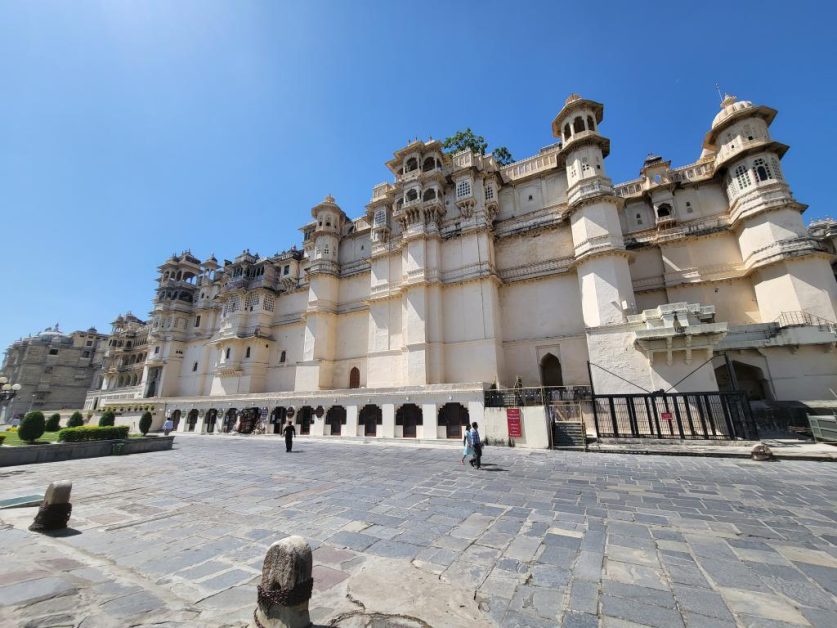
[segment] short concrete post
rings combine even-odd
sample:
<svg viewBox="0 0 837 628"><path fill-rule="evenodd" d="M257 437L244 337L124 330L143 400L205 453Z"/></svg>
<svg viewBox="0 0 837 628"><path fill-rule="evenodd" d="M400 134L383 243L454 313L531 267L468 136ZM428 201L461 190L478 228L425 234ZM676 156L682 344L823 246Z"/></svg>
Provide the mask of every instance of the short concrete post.
<svg viewBox="0 0 837 628"><path fill-rule="evenodd" d="M259 628L305 628L311 625L308 608L313 586L312 571L312 551L307 542L300 536L294 535L272 544L268 550L263 565L261 583L258 587L258 604L254 614L254 624Z"/></svg>
<svg viewBox="0 0 837 628"><path fill-rule="evenodd" d="M70 518L72 507L70 500L72 482L66 480L51 483L48 487L43 501L33 522L29 527L29 531L47 531L65 529Z"/></svg>

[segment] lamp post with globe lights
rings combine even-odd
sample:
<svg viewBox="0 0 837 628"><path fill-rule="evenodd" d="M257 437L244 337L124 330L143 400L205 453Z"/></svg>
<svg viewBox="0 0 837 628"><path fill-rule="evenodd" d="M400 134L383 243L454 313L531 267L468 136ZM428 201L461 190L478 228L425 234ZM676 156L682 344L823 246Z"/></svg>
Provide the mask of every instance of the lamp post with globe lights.
<svg viewBox="0 0 837 628"><path fill-rule="evenodd" d="M13 399L21 388L20 383L11 384L6 376L0 376L0 404L4 406L0 415L5 420L5 411L6 409L5 404Z"/></svg>

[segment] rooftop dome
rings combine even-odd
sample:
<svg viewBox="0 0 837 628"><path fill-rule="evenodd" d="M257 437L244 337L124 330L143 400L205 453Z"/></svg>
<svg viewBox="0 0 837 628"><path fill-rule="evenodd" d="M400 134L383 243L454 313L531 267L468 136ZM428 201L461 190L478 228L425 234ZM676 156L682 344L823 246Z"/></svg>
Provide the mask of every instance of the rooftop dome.
<svg viewBox="0 0 837 628"><path fill-rule="evenodd" d="M730 95L726 95L721 104L721 110L715 117L710 128L714 129L733 114L742 110L753 108L753 102L744 100L738 101L735 96Z"/></svg>

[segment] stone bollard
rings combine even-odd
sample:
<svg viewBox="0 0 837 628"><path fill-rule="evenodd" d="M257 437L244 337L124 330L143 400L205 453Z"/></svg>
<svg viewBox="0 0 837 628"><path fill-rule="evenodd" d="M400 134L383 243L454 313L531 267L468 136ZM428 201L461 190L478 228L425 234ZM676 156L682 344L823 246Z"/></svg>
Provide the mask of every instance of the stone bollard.
<svg viewBox="0 0 837 628"><path fill-rule="evenodd" d="M764 461L771 460L773 457L772 451L765 443L760 443L753 447L751 454L751 459L758 461Z"/></svg>
<svg viewBox="0 0 837 628"><path fill-rule="evenodd" d="M29 527L29 531L35 531L39 532L66 529L72 510L70 496L73 482L66 480L51 483L48 487L43 501L33 522Z"/></svg>
<svg viewBox="0 0 837 628"><path fill-rule="evenodd" d="M311 625L308 607L313 585L312 570L312 551L307 542L300 536L295 535L283 539L272 544L268 550L263 565L261 583L258 587L258 603L254 613L254 620L256 628L304 628Z"/></svg>

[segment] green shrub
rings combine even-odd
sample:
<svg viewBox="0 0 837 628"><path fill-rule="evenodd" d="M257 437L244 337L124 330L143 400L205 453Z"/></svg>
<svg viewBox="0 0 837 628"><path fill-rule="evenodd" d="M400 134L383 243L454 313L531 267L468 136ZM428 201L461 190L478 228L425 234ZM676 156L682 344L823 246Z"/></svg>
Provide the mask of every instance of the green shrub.
<svg viewBox="0 0 837 628"><path fill-rule="evenodd" d="M128 439L129 426L107 426L103 427L89 426L81 426L83 427L65 428L59 432L58 440L64 442L80 442L101 440Z"/></svg>
<svg viewBox="0 0 837 628"><path fill-rule="evenodd" d="M50 432L57 432L60 428L60 418L61 418L59 413L53 413L46 422L45 427L45 431Z"/></svg>
<svg viewBox="0 0 837 628"><path fill-rule="evenodd" d="M84 425L84 419L82 414L78 410L72 414L67 423L67 427L79 427Z"/></svg>
<svg viewBox="0 0 837 628"><path fill-rule="evenodd" d="M0 445L2 445L4 440L5 440L5 435L1 434L0 435Z"/></svg>
<svg viewBox="0 0 837 628"><path fill-rule="evenodd" d="M114 426L115 420L115 413L109 410L103 412L100 418L98 423L99 427L103 427Z"/></svg>
<svg viewBox="0 0 837 628"><path fill-rule="evenodd" d="M141 417L139 423L139 431L145 436L148 432L152 424L152 417L151 413L146 411Z"/></svg>
<svg viewBox="0 0 837 628"><path fill-rule="evenodd" d="M30 443L30 444L42 436L45 430L45 419L43 413L39 411L34 411L26 414L19 427L18 435L21 440Z"/></svg>

